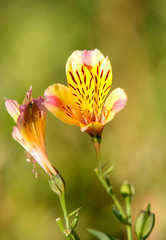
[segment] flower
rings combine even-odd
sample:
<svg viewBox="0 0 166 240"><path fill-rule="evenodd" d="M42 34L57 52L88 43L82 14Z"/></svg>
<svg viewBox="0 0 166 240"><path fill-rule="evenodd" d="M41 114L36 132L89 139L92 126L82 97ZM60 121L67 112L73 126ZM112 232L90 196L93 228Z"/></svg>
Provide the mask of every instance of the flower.
<svg viewBox="0 0 166 240"><path fill-rule="evenodd" d="M106 56L106 59L99 50L95 49L90 51L74 51L67 61L66 66L66 73L67 77L68 87L61 84L54 84L50 86L46 89L44 94L46 98L45 105L48 110L57 117L66 123L71 125L75 125L80 126L81 130L87 132L91 137L96 138L101 138L101 134L105 124L112 120L117 112L123 109L127 101L127 97L123 89L119 88L116 89L111 92L107 99L106 98L111 87L112 83L112 70L110 62Z"/></svg>
<svg viewBox="0 0 166 240"><path fill-rule="evenodd" d="M40 97L36 99L32 99L32 90L31 86L28 92L27 92L22 105L19 106L18 102L12 99L5 99L5 105L8 112L17 124L18 125L13 128L12 137L24 147L28 154L27 155L32 159L33 163L37 161L41 166L48 174L51 177L57 175L58 171L53 167L47 156L45 142L45 133L46 113L46 109L44 105L44 98Z"/></svg>

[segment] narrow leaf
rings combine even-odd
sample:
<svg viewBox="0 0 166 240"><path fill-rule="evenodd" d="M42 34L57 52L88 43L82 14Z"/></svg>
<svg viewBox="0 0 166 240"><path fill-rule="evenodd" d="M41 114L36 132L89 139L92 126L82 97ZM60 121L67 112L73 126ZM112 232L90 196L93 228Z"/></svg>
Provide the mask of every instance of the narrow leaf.
<svg viewBox="0 0 166 240"><path fill-rule="evenodd" d="M78 211L82 208L81 207L77 209L72 212L67 216L70 217L77 213L78 212L80 212Z"/></svg>
<svg viewBox="0 0 166 240"><path fill-rule="evenodd" d="M114 163L108 170L103 173L103 176L106 176L112 172L114 168Z"/></svg>
<svg viewBox="0 0 166 240"><path fill-rule="evenodd" d="M98 239L101 240L118 240L118 239L111 236L105 233L92 229L88 229L89 234L90 233Z"/></svg>

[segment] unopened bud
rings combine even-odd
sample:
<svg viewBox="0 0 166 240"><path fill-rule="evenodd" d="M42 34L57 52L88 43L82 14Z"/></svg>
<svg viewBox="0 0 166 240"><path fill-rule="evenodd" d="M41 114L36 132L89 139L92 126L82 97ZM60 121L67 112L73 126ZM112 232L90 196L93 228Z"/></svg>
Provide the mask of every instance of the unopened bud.
<svg viewBox="0 0 166 240"><path fill-rule="evenodd" d="M53 191L59 196L61 196L63 193L65 188L65 184L63 179L60 174L58 174L50 178L49 183L52 190Z"/></svg>
<svg viewBox="0 0 166 240"><path fill-rule="evenodd" d="M120 189L120 191L123 197L124 198L128 197L132 197L134 195L135 191L134 186L129 183L126 181L125 180Z"/></svg>
<svg viewBox="0 0 166 240"><path fill-rule="evenodd" d="M148 237L152 230L154 226L155 220L155 216L154 214L150 212L150 205L148 205L147 209L144 211L140 211L140 212L137 217L135 224L135 232L139 240L140 239L146 239Z"/></svg>

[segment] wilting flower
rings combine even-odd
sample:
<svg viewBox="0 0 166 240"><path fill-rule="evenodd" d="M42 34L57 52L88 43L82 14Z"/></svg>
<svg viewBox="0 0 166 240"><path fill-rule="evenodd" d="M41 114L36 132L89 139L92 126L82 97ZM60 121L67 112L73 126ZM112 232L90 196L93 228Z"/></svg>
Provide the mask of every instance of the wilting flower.
<svg viewBox="0 0 166 240"><path fill-rule="evenodd" d="M46 110L44 104L44 98L40 97L36 99L32 99L32 88L30 88L26 95L22 105L19 106L18 102L12 99L5 99L5 105L8 112L12 117L17 124L14 128L12 134L13 138L18 142L26 149L28 157L30 157L34 163L37 161L48 174L51 177L58 174L57 170L53 167L47 156L45 142L45 132L46 114Z"/></svg>
<svg viewBox="0 0 166 240"><path fill-rule="evenodd" d="M117 112L119 112L125 105L127 101L127 97L123 89L119 88L116 89L111 92L107 99L106 98L111 87L112 81L112 70L110 62L106 56L106 59L99 50L95 49L90 51L74 51L67 61L66 66L66 71L67 77L68 87L61 84L55 84L50 86L46 89L45 94L46 100L45 105L48 110L63 121L68 124L80 126L82 131L85 131L93 137L100 137L105 124L112 120Z"/></svg>

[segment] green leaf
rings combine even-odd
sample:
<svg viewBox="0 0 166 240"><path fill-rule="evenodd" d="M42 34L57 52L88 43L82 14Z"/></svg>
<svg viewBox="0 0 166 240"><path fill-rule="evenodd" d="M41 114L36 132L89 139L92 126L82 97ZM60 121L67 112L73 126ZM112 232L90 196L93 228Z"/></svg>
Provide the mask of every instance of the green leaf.
<svg viewBox="0 0 166 240"><path fill-rule="evenodd" d="M72 212L67 216L70 217L74 215L78 212L80 212L78 211L82 208L81 207L77 209Z"/></svg>
<svg viewBox="0 0 166 240"><path fill-rule="evenodd" d="M92 229L88 229L88 232L92 234L94 236L100 240L118 240L118 239L111 236L105 233Z"/></svg>
<svg viewBox="0 0 166 240"><path fill-rule="evenodd" d="M73 231L76 227L78 222L79 216L77 211L76 215L71 224L71 228Z"/></svg>
<svg viewBox="0 0 166 240"><path fill-rule="evenodd" d="M107 176L108 175L113 171L114 167L114 165L111 165L109 169L103 173L103 176Z"/></svg>
<svg viewBox="0 0 166 240"><path fill-rule="evenodd" d="M115 205L112 205L112 210L113 214L118 221L123 224L127 224L127 219L124 219L120 212Z"/></svg>

